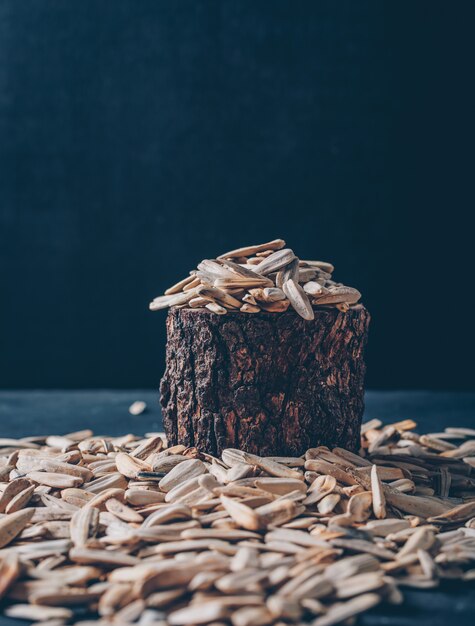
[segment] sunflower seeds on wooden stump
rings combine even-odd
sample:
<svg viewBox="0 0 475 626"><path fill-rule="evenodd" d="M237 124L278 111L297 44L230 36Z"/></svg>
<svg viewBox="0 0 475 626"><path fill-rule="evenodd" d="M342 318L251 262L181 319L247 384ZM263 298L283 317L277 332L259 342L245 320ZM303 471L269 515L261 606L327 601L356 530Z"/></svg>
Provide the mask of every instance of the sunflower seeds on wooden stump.
<svg viewBox="0 0 475 626"><path fill-rule="evenodd" d="M229 313L259 313L261 309L265 312L278 313L286 311L289 305L306 320L313 320L313 307L335 307L345 313L361 299L361 293L357 290L332 280L333 264L321 261L300 260L281 238L266 243L239 248L220 255L215 259L204 259L190 275L166 290L163 296L156 297L150 304L150 309L154 311L169 307L204 308L218 315ZM285 290L284 283L288 283Z"/></svg>
<svg viewBox="0 0 475 626"><path fill-rule="evenodd" d="M300 260L281 238L267 243L232 250L212 259L203 259L187 278L180 281L152 301L150 308L154 310L171 307L167 321L167 367L161 383L161 399L166 433L171 444L198 445L204 453L217 454L227 447L237 447L270 455L300 454L314 443L325 443L356 450L363 409L364 353L370 316L359 302L361 295L359 291L332 280L333 265L327 262Z"/></svg>
<svg viewBox="0 0 475 626"><path fill-rule="evenodd" d="M128 623L171 625L223 623L240 626L261 624L308 624L328 626L348 620L382 602L402 602L401 587L433 588L445 579L475 580L475 479L465 454L475 443L475 431L451 428L439 434L418 435L415 422L407 420L384 427L378 419L362 426L359 454L336 447L315 446L301 456L266 457L236 449L225 449L219 458L201 453L199 449L166 445L164 436L95 437L90 431L76 436L38 438L30 449L23 440L0 440L0 468L7 468L0 483L0 597L7 616L57 624L83 624L84 609L100 618L95 624ZM38 476L54 467L63 468L56 483ZM75 488L63 478L68 475L82 480ZM154 480L136 480L140 474L157 475ZM17 477L24 467L34 479ZM399 491L406 481L412 483L411 491ZM12 501L21 507L24 492L23 508L10 512ZM451 446L439 445L447 437ZM441 485L440 475L450 475Z"/></svg>

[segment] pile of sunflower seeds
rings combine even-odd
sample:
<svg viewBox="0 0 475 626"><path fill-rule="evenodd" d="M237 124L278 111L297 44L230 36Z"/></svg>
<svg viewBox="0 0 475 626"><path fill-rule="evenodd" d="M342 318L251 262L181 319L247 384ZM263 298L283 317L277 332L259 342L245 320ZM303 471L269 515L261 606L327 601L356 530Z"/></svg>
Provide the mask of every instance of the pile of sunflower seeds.
<svg viewBox="0 0 475 626"><path fill-rule="evenodd" d="M313 306L334 307L345 312L362 297L359 291L332 280L333 265L322 261L300 260L281 238L267 243L236 249L223 254L216 259L205 259L188 276L165 291L165 295L156 298L149 304L152 311L170 307L204 308L221 315L231 312L253 313L266 312L284 312L291 306L305 320L314 320Z"/></svg>
<svg viewBox="0 0 475 626"><path fill-rule="evenodd" d="M128 435L117 438L94 436L91 430L44 438L0 439L0 597L5 615L59 626L63 624L128 624L174 626L201 624L244 626L299 624L329 626L346 620L381 603L403 603L402 587L433 588L443 579L475 580L475 429L454 428L428 435L417 435L412 419L383 426L378 419L363 424L360 454L319 446L298 457L262 457L227 448L218 459L182 445L167 448L162 433L150 433L144 438Z"/></svg>

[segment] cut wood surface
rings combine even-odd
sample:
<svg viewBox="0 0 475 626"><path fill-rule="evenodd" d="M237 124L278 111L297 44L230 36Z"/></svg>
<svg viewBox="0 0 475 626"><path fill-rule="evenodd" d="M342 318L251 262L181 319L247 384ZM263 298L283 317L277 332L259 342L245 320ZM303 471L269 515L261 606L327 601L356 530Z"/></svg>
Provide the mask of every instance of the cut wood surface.
<svg viewBox="0 0 475 626"><path fill-rule="evenodd" d="M225 447L233 447L259 454L300 454L310 447L322 444L355 450L358 446L359 432L364 406L363 398L365 367L363 358L370 315L361 304L342 312L335 308L316 308L314 320L304 320L292 310L277 314L264 312L252 315L232 314L220 316L204 309L172 308L167 317L167 346L166 369L161 385L161 400L165 430L171 445L180 444L197 447L212 454L220 453Z"/></svg>

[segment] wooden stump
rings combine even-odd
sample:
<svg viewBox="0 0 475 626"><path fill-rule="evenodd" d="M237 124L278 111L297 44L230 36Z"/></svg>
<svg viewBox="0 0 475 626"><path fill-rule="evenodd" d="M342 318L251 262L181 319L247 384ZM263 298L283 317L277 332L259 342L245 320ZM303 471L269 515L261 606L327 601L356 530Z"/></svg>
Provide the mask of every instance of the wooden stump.
<svg viewBox="0 0 475 626"><path fill-rule="evenodd" d="M161 400L165 429L170 445L181 444L198 447L202 451L215 455L228 446L263 455L300 455L309 448L320 445L338 446L353 450L358 449L360 427L364 406L364 385L365 365L363 356L370 316L364 306L360 305L345 313L334 308L316 309L314 321L305 321L293 312L248 314L232 313L221 316L204 309L173 308L168 312L167 326L166 370L161 382Z"/></svg>

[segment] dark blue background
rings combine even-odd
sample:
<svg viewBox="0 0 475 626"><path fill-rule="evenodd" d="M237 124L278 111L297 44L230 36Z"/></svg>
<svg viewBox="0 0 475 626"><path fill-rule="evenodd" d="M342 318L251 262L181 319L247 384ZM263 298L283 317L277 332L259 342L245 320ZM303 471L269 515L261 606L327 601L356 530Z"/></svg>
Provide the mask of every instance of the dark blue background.
<svg viewBox="0 0 475 626"><path fill-rule="evenodd" d="M333 260L339 279L360 288L373 317L368 356L368 386L463 389L473 388L473 332L470 328L473 285L472 234L467 219L472 203L473 133L473 12L471 3L353 1L306 1L0 0L0 386L4 388L43 387L156 387L164 359L164 314L147 312L148 301L206 257L240 245L283 236L300 256Z"/></svg>

